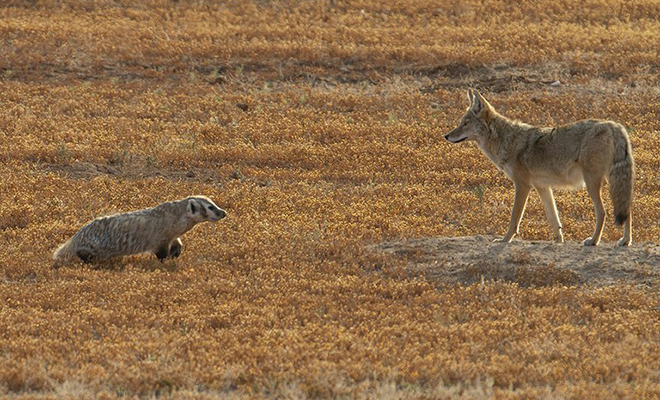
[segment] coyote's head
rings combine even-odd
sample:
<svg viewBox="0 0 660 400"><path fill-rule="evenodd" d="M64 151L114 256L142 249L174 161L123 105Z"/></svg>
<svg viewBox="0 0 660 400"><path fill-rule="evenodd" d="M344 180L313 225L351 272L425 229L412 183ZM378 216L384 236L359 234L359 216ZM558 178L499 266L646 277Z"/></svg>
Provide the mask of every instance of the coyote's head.
<svg viewBox="0 0 660 400"><path fill-rule="evenodd" d="M459 126L445 135L445 139L452 143L457 143L466 140L476 140L488 133L488 124L494 112L492 107L480 93L476 90L469 89L468 92L469 107L460 122Z"/></svg>

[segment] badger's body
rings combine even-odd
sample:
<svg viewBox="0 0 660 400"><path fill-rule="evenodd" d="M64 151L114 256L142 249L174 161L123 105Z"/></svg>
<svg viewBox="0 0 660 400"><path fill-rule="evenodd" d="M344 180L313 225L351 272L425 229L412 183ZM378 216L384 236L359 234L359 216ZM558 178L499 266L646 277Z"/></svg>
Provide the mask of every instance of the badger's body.
<svg viewBox="0 0 660 400"><path fill-rule="evenodd" d="M78 257L85 262L114 257L145 253L155 254L159 260L178 257L181 252L182 244L179 237L194 227L198 222L215 221L225 217L226 212L218 207L209 199L203 196L195 196L176 201L167 202L152 208L100 217L84 225L75 235L54 252L55 268L64 261Z"/></svg>

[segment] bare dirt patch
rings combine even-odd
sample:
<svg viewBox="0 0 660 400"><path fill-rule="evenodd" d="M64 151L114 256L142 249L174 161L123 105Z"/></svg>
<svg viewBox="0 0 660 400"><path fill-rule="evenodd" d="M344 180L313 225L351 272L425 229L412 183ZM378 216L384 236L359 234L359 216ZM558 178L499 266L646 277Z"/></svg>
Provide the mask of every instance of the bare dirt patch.
<svg viewBox="0 0 660 400"><path fill-rule="evenodd" d="M385 242L371 247L373 250L405 259L411 271L424 274L426 278L438 283L459 284L471 284L483 281L495 281L516 282L522 286L575 285L587 285L602 286L616 284L650 285L660 279L660 245L649 243L637 244L628 248L616 247L607 242L596 247L586 247L577 242L557 244L547 241L515 241L509 244L493 243L494 237L487 236L424 238Z"/></svg>

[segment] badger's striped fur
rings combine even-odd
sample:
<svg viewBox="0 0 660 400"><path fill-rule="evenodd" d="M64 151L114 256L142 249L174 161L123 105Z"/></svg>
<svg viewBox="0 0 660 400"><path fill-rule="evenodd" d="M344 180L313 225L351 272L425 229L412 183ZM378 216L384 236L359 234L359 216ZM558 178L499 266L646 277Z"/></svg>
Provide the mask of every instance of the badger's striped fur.
<svg viewBox="0 0 660 400"><path fill-rule="evenodd" d="M212 200L203 196L193 196L181 200L164 203L152 208L100 217L86 224L70 239L58 248L54 253L55 269L64 262L78 257L86 262L114 257L145 253L155 254L159 260L179 257L183 245L179 237L191 229L198 223L206 221L218 221L226 216L226 212L218 207Z"/></svg>

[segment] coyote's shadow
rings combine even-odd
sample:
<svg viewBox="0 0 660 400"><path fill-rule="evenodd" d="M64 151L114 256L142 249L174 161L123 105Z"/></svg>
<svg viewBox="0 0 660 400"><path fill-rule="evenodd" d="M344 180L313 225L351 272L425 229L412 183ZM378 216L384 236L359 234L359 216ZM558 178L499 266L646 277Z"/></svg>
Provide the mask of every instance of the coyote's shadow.
<svg viewBox="0 0 660 400"><path fill-rule="evenodd" d="M417 273L422 273L426 278L438 283L461 284L471 284L483 281L494 281L515 282L522 286L574 285L583 284L599 286L623 283L650 285L660 279L660 246L652 243L638 244L632 247L616 247L607 243L596 246L586 247L577 242L558 244L546 241L531 241L515 240L509 244L493 243L494 237L486 236L422 238L386 242L370 247L372 251L388 254L393 257L404 258L408 268Z"/></svg>

